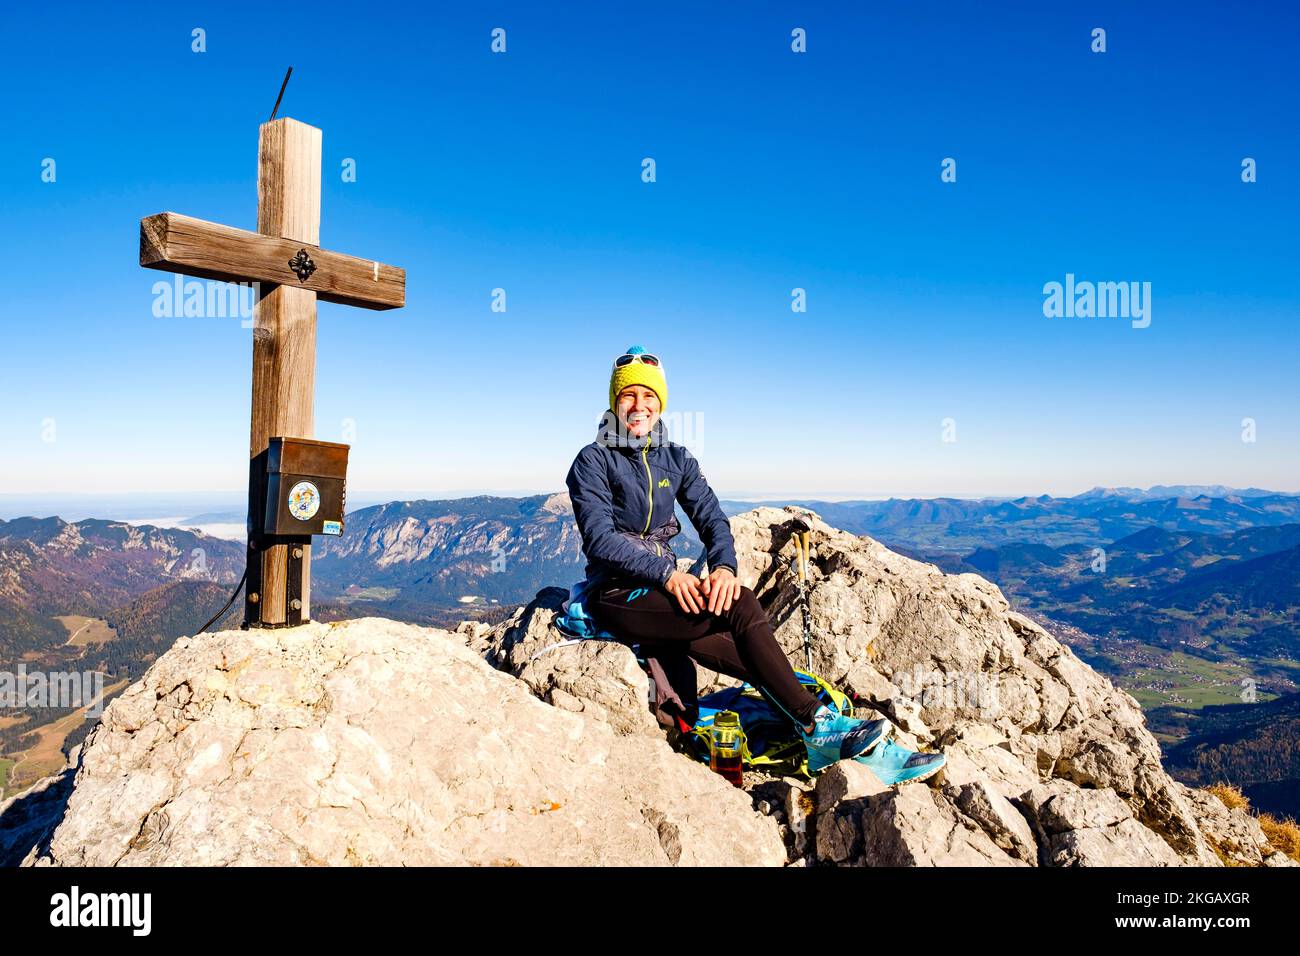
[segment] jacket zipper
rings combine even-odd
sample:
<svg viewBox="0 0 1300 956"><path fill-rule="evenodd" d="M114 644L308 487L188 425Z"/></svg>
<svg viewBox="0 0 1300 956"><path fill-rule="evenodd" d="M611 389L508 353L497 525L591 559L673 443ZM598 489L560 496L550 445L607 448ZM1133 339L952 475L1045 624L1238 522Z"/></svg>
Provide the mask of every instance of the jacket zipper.
<svg viewBox="0 0 1300 956"><path fill-rule="evenodd" d="M650 472L650 460L648 456L650 452L650 437L647 433L646 440L646 446L641 449L641 462L646 468L646 489L647 499L650 503L650 509L646 511L646 528L641 533L642 538L650 534L650 519L654 514L654 477ZM663 550L659 548L659 541L654 541L654 554L663 555Z"/></svg>
<svg viewBox="0 0 1300 956"><path fill-rule="evenodd" d="M643 449L642 456L647 476L648 488L648 500L649 506L646 523L642 536L644 538L649 529L653 511L653 481L650 469L648 463L648 452L649 444L647 440L647 445Z"/></svg>

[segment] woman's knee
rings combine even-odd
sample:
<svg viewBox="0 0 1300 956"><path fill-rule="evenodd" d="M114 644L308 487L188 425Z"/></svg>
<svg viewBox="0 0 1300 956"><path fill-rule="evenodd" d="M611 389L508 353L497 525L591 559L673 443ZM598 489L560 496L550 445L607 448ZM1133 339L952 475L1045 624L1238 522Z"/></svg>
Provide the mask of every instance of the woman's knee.
<svg viewBox="0 0 1300 956"><path fill-rule="evenodd" d="M765 612L757 598L756 594L747 586L742 585L738 595L732 600L732 611L743 617L752 617L758 615L765 615Z"/></svg>

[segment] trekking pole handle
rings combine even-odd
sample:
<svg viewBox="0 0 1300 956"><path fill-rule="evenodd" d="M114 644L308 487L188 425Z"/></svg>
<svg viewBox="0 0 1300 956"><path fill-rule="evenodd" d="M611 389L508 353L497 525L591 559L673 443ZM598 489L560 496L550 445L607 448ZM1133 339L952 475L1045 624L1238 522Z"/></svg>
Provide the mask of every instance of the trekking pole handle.
<svg viewBox="0 0 1300 956"><path fill-rule="evenodd" d="M811 524L807 519L801 516L796 516L793 521L794 529L791 537L794 541L797 553L799 577L801 584L807 581L807 565L810 557L809 546L809 534L811 530Z"/></svg>

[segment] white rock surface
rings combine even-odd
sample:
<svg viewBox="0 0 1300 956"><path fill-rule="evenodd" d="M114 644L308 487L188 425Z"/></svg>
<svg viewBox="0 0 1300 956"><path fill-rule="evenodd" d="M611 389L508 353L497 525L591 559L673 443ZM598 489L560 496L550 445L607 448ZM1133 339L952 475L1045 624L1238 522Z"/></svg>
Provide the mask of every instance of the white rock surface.
<svg viewBox="0 0 1300 956"><path fill-rule="evenodd" d="M447 632L373 619L272 631L226 632L181 640L106 710L101 725L88 737L65 814L44 850L32 852L27 862L67 865L350 864L601 865L781 865L787 857L776 822L753 811L747 795L649 736L619 736L608 725L537 701L522 683L493 669Z"/></svg>

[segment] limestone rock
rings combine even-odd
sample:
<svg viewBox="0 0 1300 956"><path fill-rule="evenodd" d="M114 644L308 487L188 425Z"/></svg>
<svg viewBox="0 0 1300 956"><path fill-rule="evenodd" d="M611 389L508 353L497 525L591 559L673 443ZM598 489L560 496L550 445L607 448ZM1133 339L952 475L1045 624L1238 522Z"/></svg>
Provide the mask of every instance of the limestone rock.
<svg viewBox="0 0 1300 956"><path fill-rule="evenodd" d="M1034 787L1021 796L1019 803L1034 826L1044 863L1054 866L1177 866L1181 861L1177 854L1152 831L1138 823L1128 805L1112 790L1085 790L1064 780Z"/></svg>
<svg viewBox="0 0 1300 956"><path fill-rule="evenodd" d="M832 809L842 800L854 800L864 797L887 792L888 788L863 764L851 760L834 763L818 776L814 791L817 809L822 812Z"/></svg>
<svg viewBox="0 0 1300 956"><path fill-rule="evenodd" d="M540 702L518 680L498 672L446 631L372 619L279 630L217 633L181 640L106 709L101 723L87 738L62 820L31 861L64 865L351 864L596 865L782 865L787 856L775 821L754 812L747 795L656 739L617 734L607 723Z"/></svg>
<svg viewBox="0 0 1300 956"><path fill-rule="evenodd" d="M998 588L974 574L947 575L930 565L895 554L870 538L837 530L803 509L761 507L731 518L742 575L758 582L756 590L777 626L777 637L792 660L802 660L802 640L794 587L782 556L791 551L789 522L796 512L810 518L815 530L809 590L814 636L814 667L823 677L861 696L871 696L883 681L897 688L904 699L882 709L924 743L931 740L949 756L943 781L960 786L987 783L1003 797L1012 797L1041 782L1063 779L1085 787L1110 790L1130 809L1134 824L1154 834L1184 862L1199 865L1217 864L1179 787L1162 769L1158 744L1146 728L1139 705L1027 617L1012 610Z"/></svg>
<svg viewBox="0 0 1300 956"><path fill-rule="evenodd" d="M923 784L897 788L864 800L860 815L862 863L871 866L1024 866L1028 864L1001 849L979 825L957 810L933 789Z"/></svg>
<svg viewBox="0 0 1300 956"><path fill-rule="evenodd" d="M1000 849L1030 865L1037 865L1037 844L1028 823L1013 804L986 782L976 781L950 790L947 794L955 807L971 820L975 821Z"/></svg>
<svg viewBox="0 0 1300 956"><path fill-rule="evenodd" d="M1183 794L1191 807L1198 825L1211 847L1226 863L1255 866L1265 864L1268 857L1274 852L1257 820L1247 813L1231 810L1212 793L1180 786ZM1284 853L1283 859L1294 864Z"/></svg>
<svg viewBox="0 0 1300 956"><path fill-rule="evenodd" d="M639 734L663 737L659 725L648 707L649 684L630 647L611 641L573 642L551 625L568 592L560 588L547 588L538 593L535 599L504 622L482 633L486 659L497 667L523 680L537 697L555 706L603 721L620 734Z"/></svg>

